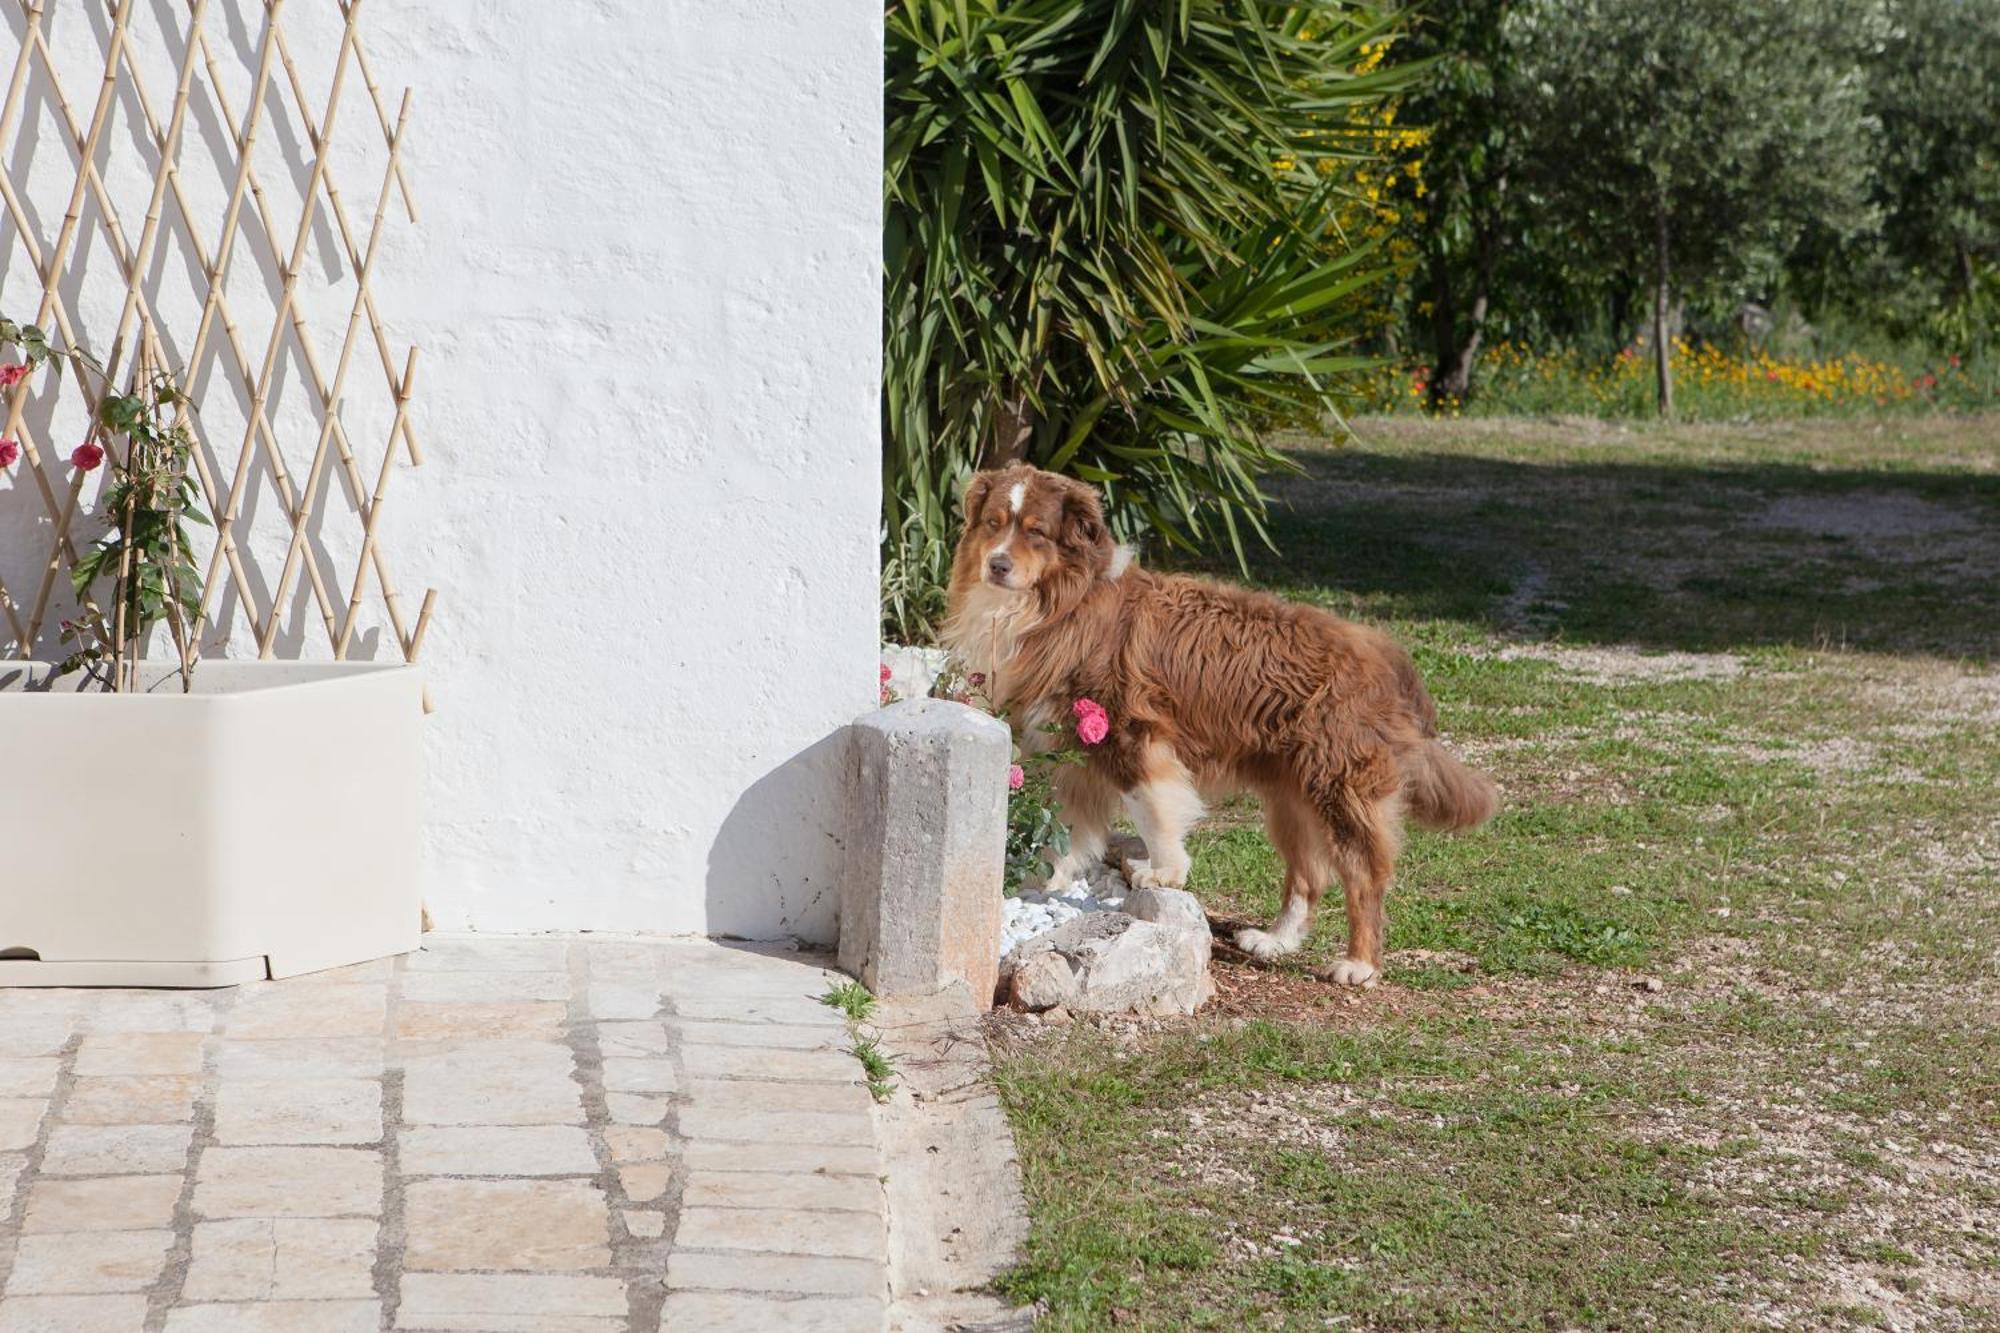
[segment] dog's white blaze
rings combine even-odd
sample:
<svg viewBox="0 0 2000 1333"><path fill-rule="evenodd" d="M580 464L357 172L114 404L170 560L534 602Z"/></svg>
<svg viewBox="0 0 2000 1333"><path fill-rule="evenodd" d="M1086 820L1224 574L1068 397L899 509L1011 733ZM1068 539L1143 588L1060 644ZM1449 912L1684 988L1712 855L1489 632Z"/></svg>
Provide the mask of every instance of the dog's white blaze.
<svg viewBox="0 0 2000 1333"><path fill-rule="evenodd" d="M1010 512L1019 514L1024 503L1027 485L1024 481L1015 483L1010 490Z"/></svg>

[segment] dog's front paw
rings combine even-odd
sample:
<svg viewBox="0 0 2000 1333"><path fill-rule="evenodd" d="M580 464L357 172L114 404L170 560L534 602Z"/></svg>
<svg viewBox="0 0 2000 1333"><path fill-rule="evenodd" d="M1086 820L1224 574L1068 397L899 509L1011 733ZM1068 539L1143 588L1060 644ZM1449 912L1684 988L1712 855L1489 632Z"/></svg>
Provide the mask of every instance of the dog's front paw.
<svg viewBox="0 0 2000 1333"><path fill-rule="evenodd" d="M1235 942L1239 949L1259 961L1272 961L1293 951L1294 947L1270 933L1260 929L1246 928L1236 933Z"/></svg>
<svg viewBox="0 0 2000 1333"><path fill-rule="evenodd" d="M1042 889L1059 892L1067 889L1078 880L1086 878L1086 867L1083 861L1072 854L1064 856L1052 866L1043 880Z"/></svg>
<svg viewBox="0 0 2000 1333"><path fill-rule="evenodd" d="M1135 888L1162 889L1178 890L1184 888L1189 867L1184 865L1178 868L1155 866L1146 862L1130 862L1127 869L1128 883Z"/></svg>
<svg viewBox="0 0 2000 1333"><path fill-rule="evenodd" d="M1323 979L1337 984L1358 987L1369 987L1376 983L1379 975L1378 969L1368 961L1344 958L1320 974Z"/></svg>

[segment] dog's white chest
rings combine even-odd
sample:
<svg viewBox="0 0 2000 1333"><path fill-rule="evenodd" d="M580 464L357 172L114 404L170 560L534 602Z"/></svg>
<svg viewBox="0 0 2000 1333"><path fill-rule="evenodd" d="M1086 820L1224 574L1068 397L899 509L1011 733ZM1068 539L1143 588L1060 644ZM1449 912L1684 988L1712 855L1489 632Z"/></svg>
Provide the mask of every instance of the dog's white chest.
<svg viewBox="0 0 2000 1333"><path fill-rule="evenodd" d="M1038 618L1033 596L983 583L967 591L962 604L943 629L942 638L945 646L968 672L985 675L990 692L999 695L999 677L1015 656L1021 637L1033 628Z"/></svg>

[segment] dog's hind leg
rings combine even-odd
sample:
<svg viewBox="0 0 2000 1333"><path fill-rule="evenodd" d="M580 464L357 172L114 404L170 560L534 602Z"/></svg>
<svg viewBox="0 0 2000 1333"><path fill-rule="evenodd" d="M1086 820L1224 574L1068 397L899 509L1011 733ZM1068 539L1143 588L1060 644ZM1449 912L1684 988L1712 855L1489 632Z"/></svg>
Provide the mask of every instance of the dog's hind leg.
<svg viewBox="0 0 2000 1333"><path fill-rule="evenodd" d="M1130 871L1130 882L1133 888L1183 888L1192 863L1184 845L1187 834L1203 813L1203 802L1189 772L1170 748L1154 742L1144 751L1141 782L1123 794L1125 807L1147 848L1147 864Z"/></svg>
<svg viewBox="0 0 2000 1333"><path fill-rule="evenodd" d="M1062 889L1083 876L1104 857L1111 825L1118 806L1119 795L1116 784L1084 767L1062 767L1053 779L1059 813L1067 828L1067 850L1054 864L1046 882L1051 888Z"/></svg>
<svg viewBox="0 0 2000 1333"><path fill-rule="evenodd" d="M1296 793L1274 792L1265 795L1266 826L1271 840L1286 864L1283 904L1268 930L1244 929L1234 937L1238 947L1256 959L1268 961L1294 951L1310 936L1316 904L1333 872L1331 844L1323 822L1315 810Z"/></svg>
<svg viewBox="0 0 2000 1333"><path fill-rule="evenodd" d="M1325 979L1345 985L1365 986L1381 975L1385 918L1383 903L1400 845L1400 798L1388 796L1361 807L1336 842L1335 863L1344 886L1349 929L1346 956L1321 974Z"/></svg>

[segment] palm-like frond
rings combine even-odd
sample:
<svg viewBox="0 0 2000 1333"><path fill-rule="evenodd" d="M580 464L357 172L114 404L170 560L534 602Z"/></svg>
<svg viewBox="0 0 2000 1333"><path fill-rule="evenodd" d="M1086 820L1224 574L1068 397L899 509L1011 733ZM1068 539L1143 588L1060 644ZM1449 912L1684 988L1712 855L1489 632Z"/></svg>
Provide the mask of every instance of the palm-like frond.
<svg viewBox="0 0 2000 1333"><path fill-rule="evenodd" d="M1269 419L1335 411L1334 388L1362 360L1346 353L1348 298L1379 275L1369 253L1329 229L1343 161L1373 155L1365 116L1411 72L1387 66L1358 74L1364 46L1386 38L1390 19L1363 6L1236 0L898 0L887 9L887 122L885 176L885 617L898 632L918 632L936 610L959 484L998 448L1103 484L1118 526L1182 545L1224 540L1236 548L1262 525L1257 475L1279 462L1257 431Z"/></svg>

